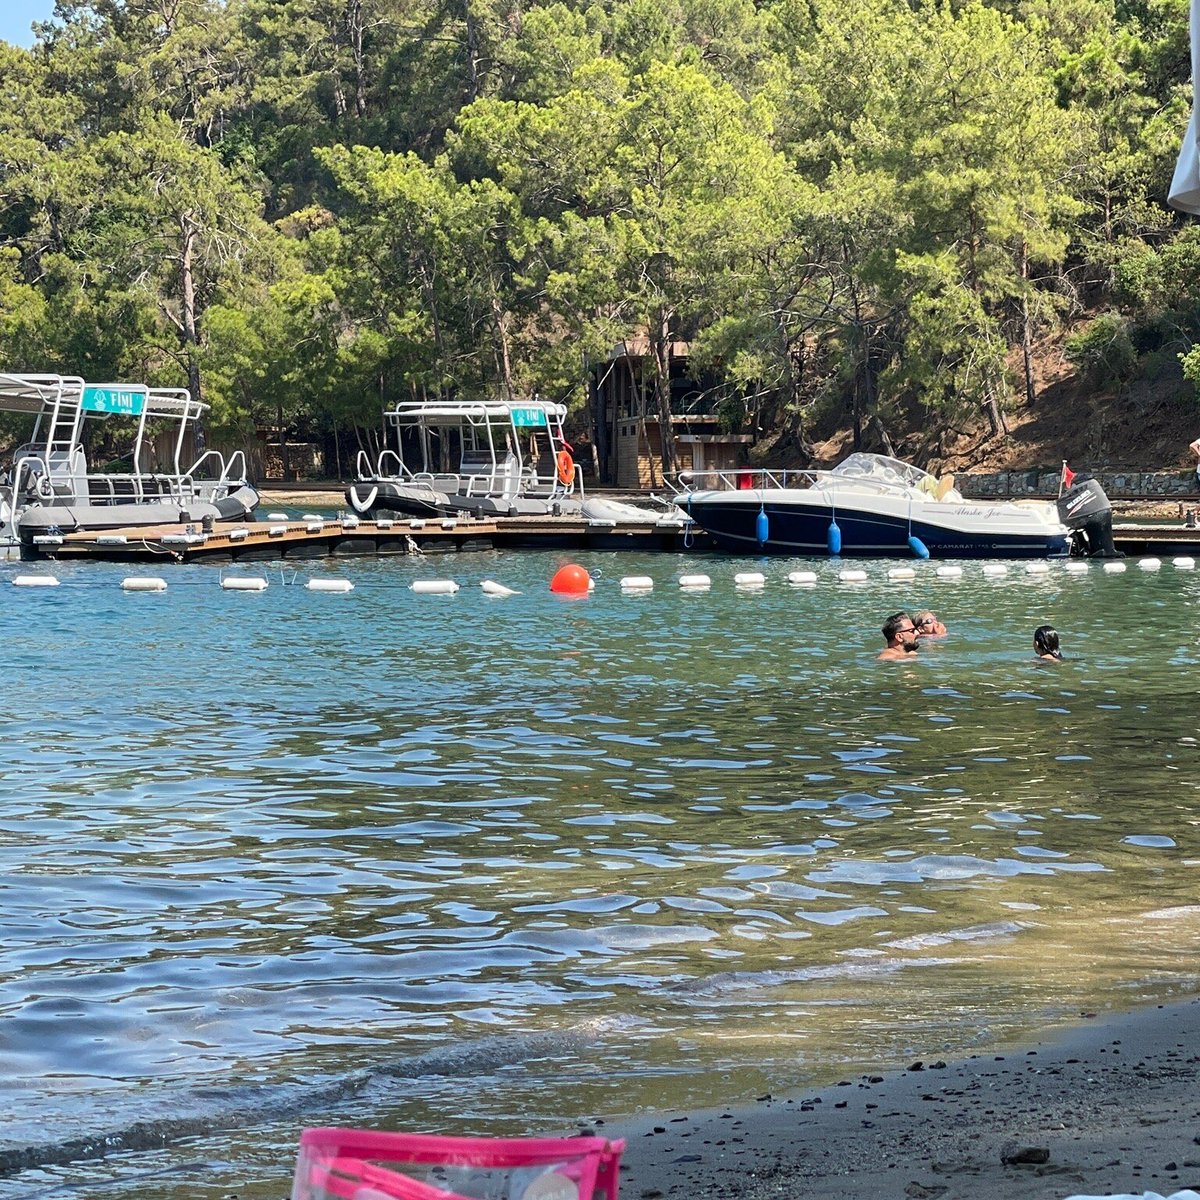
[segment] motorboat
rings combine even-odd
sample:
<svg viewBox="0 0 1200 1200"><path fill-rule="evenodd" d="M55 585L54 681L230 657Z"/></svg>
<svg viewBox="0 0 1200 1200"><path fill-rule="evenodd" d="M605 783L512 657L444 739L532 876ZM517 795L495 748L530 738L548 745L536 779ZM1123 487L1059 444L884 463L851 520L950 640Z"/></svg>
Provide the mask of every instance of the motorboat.
<svg viewBox="0 0 1200 1200"><path fill-rule="evenodd" d="M711 536L718 548L736 553L805 555L826 554L952 558L1031 558L1064 556L1071 552L1074 519L1068 522L1065 504L1038 500L992 502L963 499L952 476L938 477L892 457L854 452L832 470L683 472L675 503Z"/></svg>
<svg viewBox="0 0 1200 1200"><path fill-rule="evenodd" d="M186 468L181 459L208 406L193 399L188 391L124 384L91 384L76 376L0 374L0 411L33 417L30 438L17 446L0 477L0 546L44 546L70 531L111 529L181 522L240 521L250 516L258 502L257 491L247 482L245 456L240 450L227 457L214 450L205 450ZM129 448L118 462L129 469L97 472L89 469L87 445L91 433L103 423L109 444L125 443ZM158 456L169 457L167 470L156 469Z"/></svg>
<svg viewBox="0 0 1200 1200"><path fill-rule="evenodd" d="M535 399L516 404L503 401L403 402L384 414L396 444L383 449L373 462L365 450L358 455L355 481L346 491L346 499L357 513L369 517L383 510L422 518L468 514L484 517L515 516L579 515L581 487L570 447L563 434L564 405Z"/></svg>

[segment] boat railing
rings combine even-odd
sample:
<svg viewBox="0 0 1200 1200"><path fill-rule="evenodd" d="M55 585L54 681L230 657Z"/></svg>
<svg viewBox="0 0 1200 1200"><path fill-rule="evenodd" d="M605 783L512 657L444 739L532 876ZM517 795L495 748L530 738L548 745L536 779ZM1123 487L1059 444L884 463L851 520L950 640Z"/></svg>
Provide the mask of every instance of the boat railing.
<svg viewBox="0 0 1200 1200"><path fill-rule="evenodd" d="M243 450L236 450L227 458L219 451L210 449L203 452L179 479L180 489L188 489L192 498L204 490L216 493L227 492L230 488L244 485L247 481L247 466ZM204 467L204 477L198 481L197 476L203 474L200 469Z"/></svg>
<svg viewBox="0 0 1200 1200"><path fill-rule="evenodd" d="M358 480L379 479L412 479L412 472L407 468L399 454L394 449L386 448L381 450L373 466L368 451L359 450L356 460L356 476Z"/></svg>
<svg viewBox="0 0 1200 1200"><path fill-rule="evenodd" d="M803 469L740 468L734 469L697 471L685 470L678 473L677 483L667 480L668 485L679 495L697 491L720 490L736 491L769 488L798 488L810 486L821 478L830 476L828 471Z"/></svg>

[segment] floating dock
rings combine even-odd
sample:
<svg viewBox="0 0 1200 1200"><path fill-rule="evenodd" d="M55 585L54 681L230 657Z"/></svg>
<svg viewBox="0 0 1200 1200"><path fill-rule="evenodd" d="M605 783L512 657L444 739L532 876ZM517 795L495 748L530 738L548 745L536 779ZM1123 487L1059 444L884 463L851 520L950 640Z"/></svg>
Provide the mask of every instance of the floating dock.
<svg viewBox="0 0 1200 1200"><path fill-rule="evenodd" d="M704 530L668 522L611 523L578 517L532 517L369 520L312 517L217 526L209 532L182 523L39 536L32 547L22 547L22 558L87 559L126 562L258 561L353 556L453 553L497 549L634 550L645 552L696 552L714 549ZM1179 525L1115 524L1113 534L1116 548L1128 556L1200 555L1200 529Z"/></svg>
<svg viewBox="0 0 1200 1200"><path fill-rule="evenodd" d="M262 561L329 557L447 553L497 549L551 549L677 551L710 548L706 533L693 527L686 531L676 522L615 523L578 518L549 516L486 519L456 518L370 520L305 517L285 521L219 525L206 532L193 525L173 524L38 536L31 547L24 547L24 558L89 559L124 562Z"/></svg>

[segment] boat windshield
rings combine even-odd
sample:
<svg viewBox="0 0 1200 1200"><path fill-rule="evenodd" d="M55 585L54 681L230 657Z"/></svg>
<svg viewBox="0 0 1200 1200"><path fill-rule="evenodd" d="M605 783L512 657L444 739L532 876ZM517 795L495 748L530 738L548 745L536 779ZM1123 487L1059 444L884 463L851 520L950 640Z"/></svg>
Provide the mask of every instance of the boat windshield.
<svg viewBox="0 0 1200 1200"><path fill-rule="evenodd" d="M848 479L868 479L879 483L930 491L936 484L935 477L921 469L891 457L867 453L853 453L830 472L831 476Z"/></svg>

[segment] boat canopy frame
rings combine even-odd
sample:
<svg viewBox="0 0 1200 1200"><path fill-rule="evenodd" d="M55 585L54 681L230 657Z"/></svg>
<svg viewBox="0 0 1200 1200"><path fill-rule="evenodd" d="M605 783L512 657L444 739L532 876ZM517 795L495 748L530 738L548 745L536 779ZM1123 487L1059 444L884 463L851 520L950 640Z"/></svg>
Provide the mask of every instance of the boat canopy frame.
<svg viewBox="0 0 1200 1200"><path fill-rule="evenodd" d="M19 497L22 475L36 486L36 495L45 502L121 503L175 498L182 504L211 492L234 489L248 482L244 451L236 450L227 459L219 451L205 450L185 469L182 458L187 430L197 424L210 406L193 398L185 388L155 388L139 384L89 384L80 376L0 373L0 411L34 415L35 421L31 440L14 452L10 481L13 498ZM125 473L88 472L82 439L86 423L109 419L137 421L131 456L133 471ZM141 465L149 421L176 421L179 426L172 439L172 473L146 472ZM107 392L138 400L136 412L108 411L87 407L86 393ZM216 479L199 483L196 477L200 466L209 463Z"/></svg>
<svg viewBox="0 0 1200 1200"><path fill-rule="evenodd" d="M396 446L384 448L373 465L366 451L359 451L357 466L358 478L391 478L431 489L448 487L461 496L489 496L515 489L534 490L553 499L571 495L575 490L578 471L573 471L571 483L563 483L557 464L557 454L570 451L562 427L569 409L560 403L535 399L524 401L404 401L384 413L385 420L396 436ZM539 473L537 462L529 462L522 445L524 439L545 433L554 464L549 473ZM436 468L436 441L449 432L459 433L458 463L447 473ZM413 470L404 459L403 431L415 429L421 456L420 469Z"/></svg>

